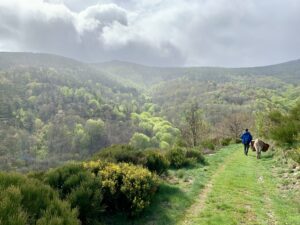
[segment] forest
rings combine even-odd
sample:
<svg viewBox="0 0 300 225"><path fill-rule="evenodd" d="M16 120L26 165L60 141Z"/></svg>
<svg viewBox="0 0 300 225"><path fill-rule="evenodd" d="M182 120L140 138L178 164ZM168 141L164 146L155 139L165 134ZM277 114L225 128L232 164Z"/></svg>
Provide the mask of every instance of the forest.
<svg viewBox="0 0 300 225"><path fill-rule="evenodd" d="M190 168L208 164L207 153L215 152L222 147L240 142L240 135L245 128L249 128L254 137L268 140L283 152L284 156L296 163L300 164L300 75L300 60L264 67L239 68L199 67L170 68L150 67L125 62L115 61L104 63L85 63L55 55L26 53L0 53L0 170L1 203L0 207L0 224L117 224L112 218L137 218L151 205L151 201L159 190L165 190L164 182L170 178L171 174L184 168ZM15 223L10 222L13 216Z"/></svg>

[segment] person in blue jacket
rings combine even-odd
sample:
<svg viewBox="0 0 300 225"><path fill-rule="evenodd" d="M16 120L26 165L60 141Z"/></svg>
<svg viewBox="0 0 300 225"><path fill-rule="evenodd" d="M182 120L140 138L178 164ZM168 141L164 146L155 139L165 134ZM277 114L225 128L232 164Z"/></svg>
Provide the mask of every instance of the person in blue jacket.
<svg viewBox="0 0 300 225"><path fill-rule="evenodd" d="M242 142L244 145L244 152L246 156L248 153L249 148L250 144L250 143L252 140L252 136L250 132L249 133L248 129L245 129L245 131L240 138L241 138Z"/></svg>

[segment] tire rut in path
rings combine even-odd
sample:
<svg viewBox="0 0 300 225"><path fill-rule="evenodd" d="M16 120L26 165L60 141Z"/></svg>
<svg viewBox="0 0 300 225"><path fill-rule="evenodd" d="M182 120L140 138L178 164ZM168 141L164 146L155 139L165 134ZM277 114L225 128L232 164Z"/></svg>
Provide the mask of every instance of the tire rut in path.
<svg viewBox="0 0 300 225"><path fill-rule="evenodd" d="M212 189L214 181L219 174L224 171L229 162L231 162L233 160L232 155L236 152L233 152L233 153L226 157L227 158L223 161L221 166L215 171L210 180L205 186L204 188L197 197L197 199L195 203L189 208L186 211L183 220L182 220L177 224L184 225L190 225L192 222L194 220L192 219L197 217L205 207L205 203Z"/></svg>

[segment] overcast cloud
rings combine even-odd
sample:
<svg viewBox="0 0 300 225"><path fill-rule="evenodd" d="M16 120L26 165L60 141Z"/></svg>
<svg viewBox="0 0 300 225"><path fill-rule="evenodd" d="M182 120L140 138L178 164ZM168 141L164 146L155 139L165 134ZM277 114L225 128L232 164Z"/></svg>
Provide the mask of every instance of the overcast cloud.
<svg viewBox="0 0 300 225"><path fill-rule="evenodd" d="M167 66L187 66L191 65L222 66L250 66L270 64L300 58L300 0L151 0L27 0L0 0L0 51L21 51L53 53L89 62L96 62L112 60L125 60L148 65Z"/></svg>

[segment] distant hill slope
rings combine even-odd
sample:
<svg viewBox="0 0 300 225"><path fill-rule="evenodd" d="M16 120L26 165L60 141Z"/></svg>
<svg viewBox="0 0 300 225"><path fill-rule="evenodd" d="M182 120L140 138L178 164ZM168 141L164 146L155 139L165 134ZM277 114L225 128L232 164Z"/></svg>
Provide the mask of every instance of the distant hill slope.
<svg viewBox="0 0 300 225"><path fill-rule="evenodd" d="M207 67L182 67L166 68L145 66L126 62L114 61L104 63L92 64L101 71L110 74L117 76L121 79L126 79L141 85L149 86L163 81L184 77L189 77L201 79L217 80L223 78L240 75L241 76L270 76L278 78L284 82L295 83L300 83L300 59L279 64L260 67L238 68Z"/></svg>
<svg viewBox="0 0 300 225"><path fill-rule="evenodd" d="M7 52L0 52L0 69L7 69L13 67L53 67L58 69L67 68L78 71L87 70L94 75L107 79L114 80L114 82L122 83L127 82L130 84L149 86L156 84L162 81L171 80L182 77L195 78L195 77L206 80L209 79L217 80L221 78L227 78L233 76L270 76L278 78L284 82L295 83L300 83L300 59L273 65L257 67L235 68L209 67L151 67L127 62L117 61L113 61L102 63L97 63L89 64L72 59L56 55L37 53Z"/></svg>
<svg viewBox="0 0 300 225"><path fill-rule="evenodd" d="M50 69L55 70L58 74L62 75L66 79L77 79L78 81L85 82L89 80L95 83L99 83L110 88L118 88L123 89L125 86L120 82L118 80L111 77L105 72L100 71L89 65L89 64L72 59L61 56L41 53L34 53L12 52L0 52L0 70L4 71L11 70L18 70L20 71L42 69Z"/></svg>
<svg viewBox="0 0 300 225"><path fill-rule="evenodd" d="M30 66L34 67L39 66L47 66L64 67L69 66L74 67L78 67L83 65L83 63L72 59L61 56L49 54L40 53L36 53L14 52L0 52L0 68L2 69L6 69L11 67L20 66L26 66L26 67Z"/></svg>

